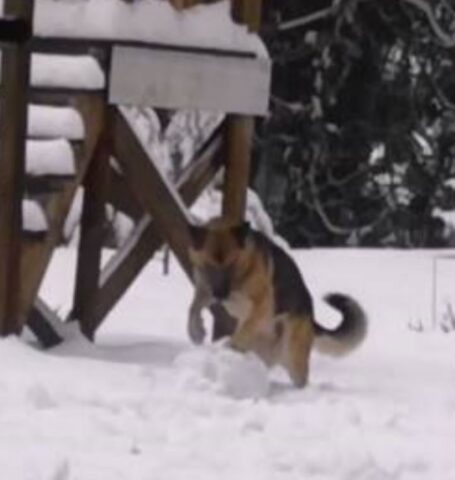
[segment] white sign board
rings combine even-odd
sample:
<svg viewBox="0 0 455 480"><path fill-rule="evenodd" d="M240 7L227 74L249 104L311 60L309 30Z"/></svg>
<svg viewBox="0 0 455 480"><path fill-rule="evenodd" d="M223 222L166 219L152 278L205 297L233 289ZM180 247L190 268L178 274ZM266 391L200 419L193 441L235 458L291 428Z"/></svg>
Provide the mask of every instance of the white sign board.
<svg viewBox="0 0 455 480"><path fill-rule="evenodd" d="M266 58L252 58L229 56L222 56L210 53L199 53L147 48L143 47L115 46L113 50L109 90L109 100L111 104L151 106L172 109L182 108L211 110L249 115L265 115L268 110L271 76L271 61Z"/></svg>

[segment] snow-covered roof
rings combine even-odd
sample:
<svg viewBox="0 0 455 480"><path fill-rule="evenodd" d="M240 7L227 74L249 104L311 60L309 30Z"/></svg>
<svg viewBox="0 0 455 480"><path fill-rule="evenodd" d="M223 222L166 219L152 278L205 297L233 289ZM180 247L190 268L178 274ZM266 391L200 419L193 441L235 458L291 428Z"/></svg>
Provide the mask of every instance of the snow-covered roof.
<svg viewBox="0 0 455 480"><path fill-rule="evenodd" d="M35 0L34 34L38 36L49 37L82 38L142 42L185 47L205 48L254 53L260 56L267 56L266 50L258 36L249 32L246 26L238 25L232 20L230 12L230 2L226 0L210 5L199 5L185 11L178 11L167 2L162 0L144 0L127 3L116 0Z"/></svg>

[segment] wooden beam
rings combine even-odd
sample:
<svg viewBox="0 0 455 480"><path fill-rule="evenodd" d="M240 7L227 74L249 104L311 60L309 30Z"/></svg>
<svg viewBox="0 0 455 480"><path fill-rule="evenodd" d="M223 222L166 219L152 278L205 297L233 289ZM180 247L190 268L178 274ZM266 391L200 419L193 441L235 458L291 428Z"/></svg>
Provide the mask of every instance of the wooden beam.
<svg viewBox="0 0 455 480"><path fill-rule="evenodd" d="M22 223L21 204L24 187L25 160L25 141L27 129L27 97L30 69L30 56L27 45L22 43L4 48L2 58L2 83L3 87L2 110L3 120L0 127L1 142L0 147L0 251L0 335L5 336L14 333L20 333L23 321L20 315L20 298L21 284L20 273L21 251L21 233ZM4 0L4 14L18 16L30 24L33 17L33 2L26 0Z"/></svg>
<svg viewBox="0 0 455 480"><path fill-rule="evenodd" d="M192 279L192 269L188 256L188 250L190 242L187 220L180 202L181 196L173 194L173 187L168 185L151 158L149 158L138 139L131 129L125 118L119 111L115 117L113 137L118 160L130 184L135 185L138 199L153 218L160 233L166 240L190 279ZM232 334L235 328L235 322L221 305L210 308L215 318L214 338L217 339L229 334Z"/></svg>
<svg viewBox="0 0 455 480"><path fill-rule="evenodd" d="M231 0L231 6L232 16L235 21L239 23L247 25L248 29L253 32L258 32L260 27L261 22L262 8L262 0Z"/></svg>
<svg viewBox="0 0 455 480"><path fill-rule="evenodd" d="M163 239L150 216L146 214L140 221L126 243L108 263L102 273L100 281L100 288L92 300L92 305L90 314L95 328L99 326L108 313L131 285L140 272L155 253L163 244ZM220 169L222 163L221 154L221 133L218 129L206 143L179 178L175 186L184 203L189 206L195 201Z"/></svg>
<svg viewBox="0 0 455 480"><path fill-rule="evenodd" d="M32 30L30 21L29 21L24 18L4 17L0 19L0 42L9 43L24 43L30 39Z"/></svg>
<svg viewBox="0 0 455 480"><path fill-rule="evenodd" d="M226 165L224 189L223 204L223 215L234 222L238 222L243 219L245 210L247 190L249 182L250 170L250 160L254 127L254 120L250 117L244 117L237 115L229 115L227 119L225 133L226 144L225 145L225 159Z"/></svg>
<svg viewBox="0 0 455 480"><path fill-rule="evenodd" d="M114 209L122 212L135 220L141 219L142 213L142 209L133 194L130 187L126 182L124 176L113 168L111 168L109 176L110 176L109 187L107 201L108 203L112 204Z"/></svg>
<svg viewBox="0 0 455 480"><path fill-rule="evenodd" d="M113 141L115 155L129 184L134 186L134 193L142 206L153 218L169 245L177 256L183 267L187 271L191 269L188 257L188 247L190 240L187 217L183 202L153 160L148 155L140 141L121 112L117 110L112 119L113 129Z"/></svg>
<svg viewBox="0 0 455 480"><path fill-rule="evenodd" d="M245 210L247 189L249 182L252 139L254 128L254 118L249 116L228 115L226 122L226 156L225 160L226 166L223 206L223 215L235 223L243 220ZM231 0L232 17L238 22L247 26L250 31L257 32L260 28L262 0Z"/></svg>
<svg viewBox="0 0 455 480"><path fill-rule="evenodd" d="M90 338L93 331L90 315L88 310L90 299L98 287L101 270L101 255L107 231L106 207L106 199L109 186L110 158L112 151L112 145L109 121L109 107L105 107L104 126L88 168L84 181L84 194L82 214L80 228L81 229L76 271L76 278L71 317L79 321L81 332Z"/></svg>
<svg viewBox="0 0 455 480"><path fill-rule="evenodd" d="M114 38L84 38L56 36L50 37L42 37L36 36L31 39L31 43L33 52L50 53L75 54L81 54L95 49L94 54L103 65L105 57L109 56L109 52L113 45L134 48L145 48L160 51L188 53L193 53L205 55L212 55L222 57L247 58L255 58L257 55L254 50L238 50L234 49L192 45L179 45L142 40L133 40Z"/></svg>
<svg viewBox="0 0 455 480"><path fill-rule="evenodd" d="M78 170L74 180L66 185L61 192L52 196L46 206L46 212L49 222L49 231L43 244L24 251L21 264L21 279L22 285L20 306L21 310L21 316L26 320L36 298L43 278L55 247L61 239L61 234L66 217L77 189L82 182L95 149L103 126L103 114L105 103L102 96L92 96L88 97L78 97L76 106L84 119L86 135L82 157L78 165Z"/></svg>
<svg viewBox="0 0 455 480"><path fill-rule="evenodd" d="M46 348L50 348L58 345L64 340L59 334L55 326L61 324L61 319L39 298L37 298L28 319L27 325L45 349Z"/></svg>
<svg viewBox="0 0 455 480"><path fill-rule="evenodd" d="M109 84L109 100L111 104L149 106L170 109L180 108L201 109L248 115L266 115L268 111L271 71L271 61L267 58L237 58L215 55L202 55L198 53L179 52L130 47L113 46L112 66ZM129 75L132 70L136 75Z"/></svg>

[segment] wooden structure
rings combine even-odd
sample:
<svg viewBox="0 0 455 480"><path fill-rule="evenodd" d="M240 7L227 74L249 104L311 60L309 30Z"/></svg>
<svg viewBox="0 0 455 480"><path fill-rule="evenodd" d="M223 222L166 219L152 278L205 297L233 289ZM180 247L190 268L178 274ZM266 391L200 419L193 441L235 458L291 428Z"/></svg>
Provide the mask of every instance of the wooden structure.
<svg viewBox="0 0 455 480"><path fill-rule="evenodd" d="M81 329L88 338L92 338L102 321L163 243L169 244L188 275L190 271L187 253L189 240L188 221L184 207L191 205L223 165L226 169L223 210L225 215L237 220L243 217L249 173L249 161L253 124L253 118L233 108L217 131L209 138L172 189L162 177L159 170L145 150L116 103L120 101L119 94L110 92L114 79L98 86L49 86L30 77L30 53L78 55L96 52L97 60L109 78L114 49L133 48L129 43L112 40L100 40L38 37L32 35L33 0L5 0L5 16L0 22L0 41L3 47L0 123L0 259L0 335L18 334L27 324L47 347L58 343L60 339L55 327L56 316L37 295L54 249L61 238L64 222L78 187L84 185L84 197L73 309L71 317L80 322ZM64 139L74 158L74 171L30 175L29 167L29 142L54 141L42 132L32 132L26 114L31 112L29 101L40 106L49 105L56 109L69 109L80 118L84 134L75 138ZM142 212L129 239L102 270L101 253L106 233L105 206L107 201L126 211ZM249 26L254 32L259 26L261 0L232 0L232 10L236 20ZM45 231L27 231L22 216L22 204L24 196L36 202L48 221ZM216 308L216 336L229 330L226 313ZM168 0L178 8L203 2ZM178 55L198 55L196 49L181 49ZM110 156L115 157L120 167L120 172L111 165ZM267 88L266 72L262 76L262 96ZM252 113L265 113L264 105L250 109ZM158 48L155 46L141 45L141 49ZM229 52L230 59L236 58L235 52ZM239 53L238 57L244 59L245 53ZM254 57L247 60L253 65Z"/></svg>

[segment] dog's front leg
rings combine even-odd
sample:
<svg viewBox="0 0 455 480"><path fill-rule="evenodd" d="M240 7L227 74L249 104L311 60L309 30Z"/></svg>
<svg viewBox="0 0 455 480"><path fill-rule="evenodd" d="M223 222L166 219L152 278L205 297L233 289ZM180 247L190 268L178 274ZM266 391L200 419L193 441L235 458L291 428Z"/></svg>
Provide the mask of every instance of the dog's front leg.
<svg viewBox="0 0 455 480"><path fill-rule="evenodd" d="M244 352L252 351L258 355L268 366L274 362L275 350L275 333L272 326L271 315L271 309L268 302L262 302L262 304L256 304L255 308L249 314L244 320L240 322L230 341L230 347L237 351Z"/></svg>
<svg viewBox="0 0 455 480"><path fill-rule="evenodd" d="M204 327L201 313L203 309L208 307L212 304L212 299L210 293L202 287L196 285L195 294L189 311L188 326L187 324L188 333L193 343L200 344L203 342L206 335L206 331Z"/></svg>

